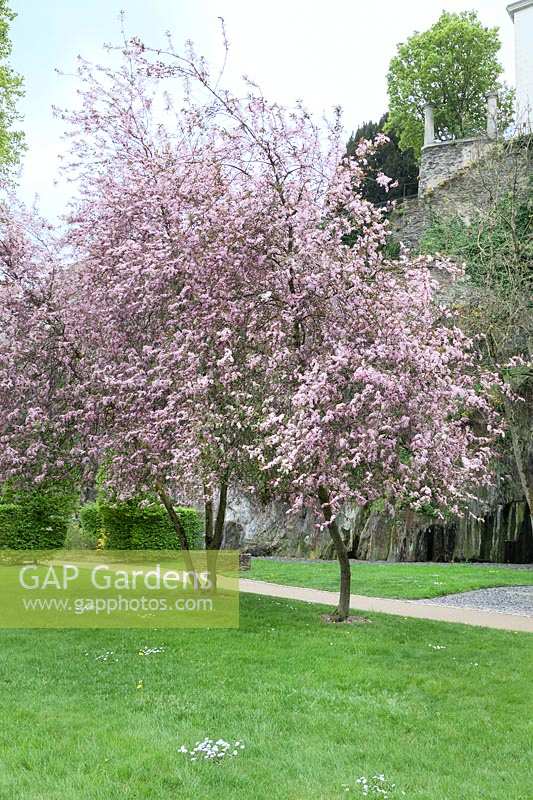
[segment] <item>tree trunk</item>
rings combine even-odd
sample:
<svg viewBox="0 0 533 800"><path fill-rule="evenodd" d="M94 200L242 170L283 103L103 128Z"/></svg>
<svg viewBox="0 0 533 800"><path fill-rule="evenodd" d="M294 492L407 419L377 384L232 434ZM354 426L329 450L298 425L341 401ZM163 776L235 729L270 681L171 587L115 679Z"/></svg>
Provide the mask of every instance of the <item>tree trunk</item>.
<svg viewBox="0 0 533 800"><path fill-rule="evenodd" d="M220 483L218 504L216 516L213 527L213 514L212 501L210 510L208 510L208 503L206 503L206 537L207 565L211 583L211 590L216 593L217 585L217 567L218 553L222 545L223 539L227 505L228 485L228 480L225 476ZM207 529L208 515L210 515L210 535L208 539Z"/></svg>
<svg viewBox="0 0 533 800"><path fill-rule="evenodd" d="M174 507L171 499L168 495L163 487L160 485L156 488L161 501L166 510L176 532L188 571L194 572L194 567L189 549L189 545L184 528Z"/></svg>
<svg viewBox="0 0 533 800"><path fill-rule="evenodd" d="M211 496L204 491L205 524L205 545L206 549L210 549L214 534L213 519L213 501Z"/></svg>
<svg viewBox="0 0 533 800"><path fill-rule="evenodd" d="M227 478L222 478L220 485L219 496L217 512L214 527L214 531L211 543L211 549L215 550L219 550L222 544L223 537L227 504L228 486L228 482Z"/></svg>
<svg viewBox="0 0 533 800"><path fill-rule="evenodd" d="M333 542L339 563L340 571L340 589L338 606L335 612L335 618L339 621L344 621L349 617L350 603L351 575L350 563L348 553L338 527L336 520L332 518L331 504L328 491L325 486L320 486L318 490L318 495L330 536Z"/></svg>

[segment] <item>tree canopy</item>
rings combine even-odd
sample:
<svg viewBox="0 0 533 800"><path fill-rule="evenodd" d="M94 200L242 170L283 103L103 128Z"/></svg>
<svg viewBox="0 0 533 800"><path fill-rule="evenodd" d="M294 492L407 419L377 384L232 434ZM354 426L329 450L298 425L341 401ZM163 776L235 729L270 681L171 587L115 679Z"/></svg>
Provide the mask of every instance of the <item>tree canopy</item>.
<svg viewBox="0 0 533 800"><path fill-rule="evenodd" d="M20 118L16 105L18 99L22 94L22 78L12 70L7 61L11 53L12 46L9 36L9 27L16 15L11 10L6 0L0 0L0 170L4 171L18 162L23 146L23 133L12 128Z"/></svg>
<svg viewBox="0 0 533 800"><path fill-rule="evenodd" d="M500 44L498 29L485 27L474 10L458 13L443 12L435 24L428 31L416 32L397 48L397 53L391 61L388 74L389 114L387 129L397 131L401 150L412 148L419 156L423 141L423 109L426 102L434 104L436 138L442 140L473 135L486 129L486 93L499 90L501 125L507 125L511 118L512 92L498 81L502 71L498 58Z"/></svg>
<svg viewBox="0 0 533 800"><path fill-rule="evenodd" d="M40 481L77 468L84 479L100 464L122 499L150 492L159 494L185 552L189 543L172 501L205 503L206 545L214 553L222 542L228 488L240 484L258 492L266 480L272 493L289 501L293 513L309 507L324 518L342 567L338 618L345 619L349 611L350 563L335 517L346 504L366 505L381 497L421 511L428 506L457 513L470 499L469 485L488 483L493 441L499 430L490 392L495 376L481 369L475 345L454 323L453 313L435 302L434 270L456 276L456 267L437 256L386 258L387 225L382 212L359 194L369 159L386 140L384 134L358 142L352 158L345 158L345 137L337 118L324 130L300 104L290 110L265 98L251 82L245 99L222 88L190 45L186 51L151 49L136 38L123 44L118 68L79 63L81 109L64 114L73 143L69 174L77 177L79 193L62 237L13 208L0 227L0 371L0 479ZM171 106L178 87L194 87L179 110ZM378 172L377 181L386 187L391 179Z"/></svg>

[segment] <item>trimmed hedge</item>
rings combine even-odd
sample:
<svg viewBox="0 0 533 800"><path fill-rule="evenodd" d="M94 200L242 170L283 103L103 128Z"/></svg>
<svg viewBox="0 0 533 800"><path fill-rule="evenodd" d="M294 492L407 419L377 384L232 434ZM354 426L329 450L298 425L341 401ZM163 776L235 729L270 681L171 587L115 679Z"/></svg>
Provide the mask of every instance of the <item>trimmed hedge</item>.
<svg viewBox="0 0 533 800"><path fill-rule="evenodd" d="M94 501L85 503L81 508L79 512L80 524L86 541L89 546L95 547L102 531L102 523L98 503Z"/></svg>
<svg viewBox="0 0 533 800"><path fill-rule="evenodd" d="M0 497L0 549L55 549L64 547L68 525L76 506L77 496L70 487L66 488L61 485L53 485L25 491L4 487Z"/></svg>
<svg viewBox="0 0 533 800"><path fill-rule="evenodd" d="M0 547L5 548L14 548L13 540L18 537L19 531L22 527L21 510L19 505L12 503L0 503Z"/></svg>
<svg viewBox="0 0 533 800"><path fill-rule="evenodd" d="M95 503L88 503L80 511L81 526L88 532L95 531L97 536L103 532L106 536L106 547L110 549L140 550L145 549L180 549L177 535L165 509L157 502L142 507L137 500L114 502L101 498ZM176 507L176 511L185 529L190 548L195 549L201 546L201 536L203 529L202 515L193 508Z"/></svg>
<svg viewBox="0 0 533 800"><path fill-rule="evenodd" d="M204 532L205 522L203 514L193 508L178 506L176 510L186 534L187 540L191 549L202 549L204 542Z"/></svg>

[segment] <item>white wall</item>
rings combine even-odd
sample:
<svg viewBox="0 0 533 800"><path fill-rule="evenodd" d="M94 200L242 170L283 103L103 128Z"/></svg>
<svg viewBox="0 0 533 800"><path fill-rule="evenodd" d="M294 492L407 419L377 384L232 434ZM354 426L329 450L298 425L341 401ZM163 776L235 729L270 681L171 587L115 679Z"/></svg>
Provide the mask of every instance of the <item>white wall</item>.
<svg viewBox="0 0 533 800"><path fill-rule="evenodd" d="M509 13L513 17L515 34L516 89L517 90L516 105L518 116L517 123L528 125L529 129L533 129L533 0L519 0L508 7Z"/></svg>

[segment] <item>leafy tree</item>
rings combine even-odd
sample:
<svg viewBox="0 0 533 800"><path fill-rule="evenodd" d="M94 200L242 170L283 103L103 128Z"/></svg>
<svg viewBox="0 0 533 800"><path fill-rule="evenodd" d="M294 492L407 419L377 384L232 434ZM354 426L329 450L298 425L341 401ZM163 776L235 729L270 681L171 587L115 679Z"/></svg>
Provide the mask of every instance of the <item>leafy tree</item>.
<svg viewBox="0 0 533 800"><path fill-rule="evenodd" d="M22 78L13 71L7 62L12 48L9 36L9 25L16 16L10 9L6 0L0 0L0 169L5 170L18 162L23 146L23 132L13 130L13 126L20 118L16 108L16 102L22 94Z"/></svg>
<svg viewBox="0 0 533 800"><path fill-rule="evenodd" d="M399 146L398 136L393 130L387 133L389 140L368 157L368 172L361 185L361 193L364 198L377 205L381 205L393 200L417 194L418 188L418 165L412 149L402 151ZM372 121L364 123L351 136L347 145L347 154L353 157L358 142L362 139L373 140L377 134L385 131L388 118L388 114L384 114L377 123ZM377 181L376 177L380 172L391 178L399 185L390 187L388 192L384 186Z"/></svg>
<svg viewBox="0 0 533 800"><path fill-rule="evenodd" d="M406 42L398 45L397 54L391 61L388 74L389 116L387 128L399 132L399 146L404 150L410 148L419 156L423 141L423 109L426 102L434 104L436 138L442 140L478 134L486 129L486 93L499 90L500 124L503 128L510 123L513 93L497 81L503 70L498 60L500 45L498 29L484 27L474 10L459 13L443 12L437 22L427 31L414 33Z"/></svg>

